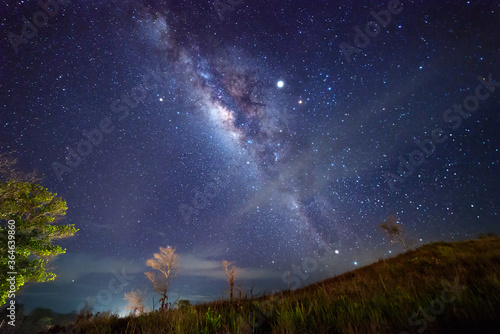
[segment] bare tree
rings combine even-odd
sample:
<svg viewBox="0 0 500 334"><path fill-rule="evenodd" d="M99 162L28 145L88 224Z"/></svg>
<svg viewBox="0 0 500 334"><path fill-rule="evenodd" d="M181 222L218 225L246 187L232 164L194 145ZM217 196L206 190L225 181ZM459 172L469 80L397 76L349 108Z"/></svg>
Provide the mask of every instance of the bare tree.
<svg viewBox="0 0 500 334"><path fill-rule="evenodd" d="M124 299L128 301L128 306L124 307L127 309L131 309L131 313L134 315L139 314L137 315L141 315L143 314L145 310L144 301L144 297L145 293L144 290L135 290L124 294Z"/></svg>
<svg viewBox="0 0 500 334"><path fill-rule="evenodd" d="M230 287L230 300L234 299L233 298L233 294L235 278L237 270L237 267L233 265L233 262L229 262L223 259L222 264L222 265L228 278L228 282Z"/></svg>
<svg viewBox="0 0 500 334"><path fill-rule="evenodd" d="M398 225L399 219L395 214L391 214L378 227L389 236L392 243L401 243L406 251L408 250L411 245L411 240L408 238L407 233L403 226L399 223Z"/></svg>
<svg viewBox="0 0 500 334"><path fill-rule="evenodd" d="M175 248L168 246L166 247L160 247L160 253L155 253L154 258L146 260L146 265L147 265L160 272L145 272L145 274L152 283L156 292L161 295L160 301L161 303L161 309L165 309L166 303L168 299L167 294L169 290L169 284L174 277L176 276L178 267L178 256L175 252Z"/></svg>
<svg viewBox="0 0 500 334"><path fill-rule="evenodd" d="M34 183L40 181L41 179L37 177L35 172L29 173L25 173L18 170L17 167L18 159L14 156L14 152L0 152L0 181L5 182L9 181L30 182Z"/></svg>

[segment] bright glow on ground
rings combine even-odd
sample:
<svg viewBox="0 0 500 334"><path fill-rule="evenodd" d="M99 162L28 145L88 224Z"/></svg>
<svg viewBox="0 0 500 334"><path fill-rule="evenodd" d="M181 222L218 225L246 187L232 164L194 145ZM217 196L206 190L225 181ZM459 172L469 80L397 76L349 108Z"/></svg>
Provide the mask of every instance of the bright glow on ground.
<svg viewBox="0 0 500 334"><path fill-rule="evenodd" d="M123 318L129 316L131 312L130 311L129 309L120 308L116 313L117 313L120 318Z"/></svg>

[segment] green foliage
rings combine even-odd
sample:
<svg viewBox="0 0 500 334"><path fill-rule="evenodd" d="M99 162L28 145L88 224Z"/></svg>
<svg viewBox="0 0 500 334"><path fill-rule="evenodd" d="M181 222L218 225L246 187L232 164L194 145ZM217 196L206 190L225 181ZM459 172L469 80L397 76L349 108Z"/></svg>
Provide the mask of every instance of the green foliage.
<svg viewBox="0 0 500 334"><path fill-rule="evenodd" d="M205 329L207 333L212 333L219 329L221 326L221 315L220 313L217 317L214 312L210 312L210 307L209 307L206 313L206 325Z"/></svg>
<svg viewBox="0 0 500 334"><path fill-rule="evenodd" d="M188 300L179 300L177 303L178 308L189 308L191 305L190 301Z"/></svg>
<svg viewBox="0 0 500 334"><path fill-rule="evenodd" d="M67 251L58 245L53 244L54 240L74 235L77 231L73 225L50 225L65 215L67 208L66 202L55 194L35 183L11 180L0 182L0 222L0 241L2 245L0 249L0 305L5 304L9 294L10 284L7 280L7 272L16 272L15 292L27 282L47 282L55 279L56 275L47 271L46 267L50 257L63 253ZM9 249L7 245L13 245L15 241L15 251ZM10 220L14 224L8 224Z"/></svg>
<svg viewBox="0 0 500 334"><path fill-rule="evenodd" d="M41 325L46 326L50 326L53 319L51 317L45 316L47 317L44 317L40 319L39 319L38 323Z"/></svg>

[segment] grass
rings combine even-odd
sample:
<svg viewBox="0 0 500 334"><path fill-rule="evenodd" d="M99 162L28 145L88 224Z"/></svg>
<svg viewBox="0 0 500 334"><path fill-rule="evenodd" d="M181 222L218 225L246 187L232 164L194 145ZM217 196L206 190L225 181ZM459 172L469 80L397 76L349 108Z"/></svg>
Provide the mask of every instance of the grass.
<svg viewBox="0 0 500 334"><path fill-rule="evenodd" d="M92 316L81 316L76 323L65 328L55 327L43 333L236 333L401 333L500 333L500 238L492 236L476 240L450 243L439 242L426 245L393 258L379 261L373 264L294 291L287 291L252 299L240 299L233 301L218 301L171 310L151 312L135 317L120 318L109 313Z"/></svg>

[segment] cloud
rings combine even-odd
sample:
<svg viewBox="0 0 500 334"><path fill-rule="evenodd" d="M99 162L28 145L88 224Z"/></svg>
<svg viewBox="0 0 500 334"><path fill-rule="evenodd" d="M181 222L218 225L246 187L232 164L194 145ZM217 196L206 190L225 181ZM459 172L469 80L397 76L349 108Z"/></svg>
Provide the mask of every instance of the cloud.
<svg viewBox="0 0 500 334"><path fill-rule="evenodd" d="M207 277L214 279L227 280L227 278L220 260L210 259L209 256L201 256L193 254L181 254L179 258L179 275L182 276ZM280 277L279 273L267 270L255 268L238 268L237 273L238 280L267 279Z"/></svg>
<svg viewBox="0 0 500 334"><path fill-rule="evenodd" d="M113 271L120 273L123 271L128 275L140 274L151 269L142 263L132 263L127 259L110 256L108 257L102 257L96 254L82 253L69 253L59 257L52 263L53 269L51 270L57 274L57 283L70 283L79 279L86 275L93 274L112 274ZM206 277L219 280L228 280L221 264L221 260L217 260L213 254L209 254L205 251L204 255L190 254L179 254L179 276L190 277ZM255 280L276 278L280 277L279 273L273 271L256 268L238 268L237 277L240 280Z"/></svg>
<svg viewBox="0 0 500 334"><path fill-rule="evenodd" d="M56 281L62 283L68 283L73 280L77 280L85 275L96 273L110 274L114 271L121 273L123 271L127 274L131 274L143 272L145 268L144 264L131 262L127 259L109 256L110 257L103 257L96 254L82 253L68 253L61 256L57 257L51 265L54 268L50 271L56 272L57 276Z"/></svg>

